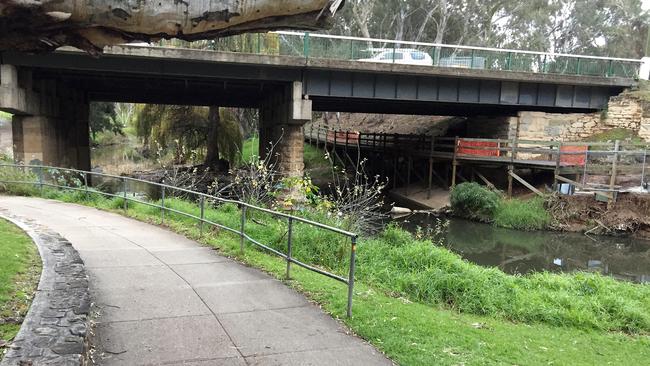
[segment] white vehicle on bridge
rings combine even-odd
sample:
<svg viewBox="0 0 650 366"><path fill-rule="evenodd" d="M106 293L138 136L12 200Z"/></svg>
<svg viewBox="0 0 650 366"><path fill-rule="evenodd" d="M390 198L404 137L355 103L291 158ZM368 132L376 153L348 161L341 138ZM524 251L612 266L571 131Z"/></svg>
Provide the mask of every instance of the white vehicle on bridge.
<svg viewBox="0 0 650 366"><path fill-rule="evenodd" d="M416 49L408 49L402 48L400 49L385 49L372 57L358 60L364 62L390 63L414 65L425 65L429 66L433 65L433 60L431 56L424 52Z"/></svg>

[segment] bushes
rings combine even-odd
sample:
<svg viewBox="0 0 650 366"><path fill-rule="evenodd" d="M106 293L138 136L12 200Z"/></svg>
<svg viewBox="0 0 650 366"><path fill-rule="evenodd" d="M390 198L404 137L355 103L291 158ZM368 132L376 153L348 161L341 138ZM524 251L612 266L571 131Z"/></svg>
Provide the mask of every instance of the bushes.
<svg viewBox="0 0 650 366"><path fill-rule="evenodd" d="M452 210L456 216L474 220L493 223L497 226L507 228L521 230L541 230L547 228L550 223L550 216L544 206L544 201L538 197L530 200L510 199L505 199L498 193L476 183L463 183L458 185L452 190L450 198Z"/></svg>
<svg viewBox="0 0 650 366"><path fill-rule="evenodd" d="M487 222L491 222L498 207L501 199L500 195L476 183L463 183L456 186L451 192L450 201L452 209L456 215L467 218Z"/></svg>

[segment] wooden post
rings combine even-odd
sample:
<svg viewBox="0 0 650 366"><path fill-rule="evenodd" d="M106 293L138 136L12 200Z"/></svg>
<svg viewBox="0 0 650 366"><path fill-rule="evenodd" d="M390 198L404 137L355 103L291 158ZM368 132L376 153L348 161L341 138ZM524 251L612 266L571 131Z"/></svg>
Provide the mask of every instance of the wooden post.
<svg viewBox="0 0 650 366"><path fill-rule="evenodd" d="M398 182L398 173L397 175L398 167L398 156L396 152L395 151L394 156L393 177L393 188L397 188Z"/></svg>
<svg viewBox="0 0 650 366"><path fill-rule="evenodd" d="M511 173L513 173L514 169L515 168L511 165L509 165L508 168L508 172L507 176L508 180L508 192L507 194L508 198L512 198L513 190L513 177Z"/></svg>
<svg viewBox="0 0 650 366"><path fill-rule="evenodd" d="M614 155L612 164L612 168L609 187L610 189L610 198L608 202L608 208L612 207L615 201L614 187L616 183L618 163L619 157L620 141L616 139L614 149Z"/></svg>
<svg viewBox="0 0 650 366"><path fill-rule="evenodd" d="M559 176L561 165L561 158L562 142L558 142L557 146L556 157L556 162L554 174L553 189L554 193L558 188L558 181L555 177Z"/></svg>
<svg viewBox="0 0 650 366"><path fill-rule="evenodd" d="M409 193L409 191L411 181L411 177L412 161L412 157L410 154L408 158L407 177L407 183L405 193L407 197Z"/></svg>
<svg viewBox="0 0 650 366"><path fill-rule="evenodd" d="M433 168L433 154L434 150L435 138L434 136L431 136L430 146L429 159L429 165L428 184L428 188L427 199L431 199L432 190Z"/></svg>
<svg viewBox="0 0 650 366"><path fill-rule="evenodd" d="M457 161L458 146L459 138L457 135L454 140L454 146L452 164L452 172L451 183L450 188L454 188L456 184Z"/></svg>

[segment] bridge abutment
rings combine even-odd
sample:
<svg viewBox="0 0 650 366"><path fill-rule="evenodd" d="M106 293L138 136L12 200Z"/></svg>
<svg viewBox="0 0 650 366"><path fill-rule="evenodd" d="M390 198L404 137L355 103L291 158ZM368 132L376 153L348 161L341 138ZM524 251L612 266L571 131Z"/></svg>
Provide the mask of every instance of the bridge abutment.
<svg viewBox="0 0 650 366"><path fill-rule="evenodd" d="M303 176L304 170L303 154L304 150L304 138L302 130L305 123L311 121L312 111L312 105L311 101L303 98L301 82L295 82L290 85L271 93L263 100L260 110L259 130L260 128L260 154L263 158L271 154L274 162L283 176L291 178L299 178Z"/></svg>
<svg viewBox="0 0 650 366"><path fill-rule="evenodd" d="M89 116L89 103L84 93L75 90L56 80L33 80L31 71L19 69L11 65L0 65L0 109L13 114L12 124L14 159L25 164L40 164L90 170Z"/></svg>

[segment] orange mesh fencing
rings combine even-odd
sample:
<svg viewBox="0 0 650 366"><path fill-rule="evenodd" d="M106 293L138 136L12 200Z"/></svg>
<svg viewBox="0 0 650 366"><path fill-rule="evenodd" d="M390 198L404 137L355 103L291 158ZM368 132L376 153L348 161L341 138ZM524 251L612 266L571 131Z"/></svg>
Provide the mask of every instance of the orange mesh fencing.
<svg viewBox="0 0 650 366"><path fill-rule="evenodd" d="M458 154L472 155L481 156L492 156L496 157L500 156L499 144L497 142L481 141L470 141L459 139L458 142Z"/></svg>
<svg viewBox="0 0 650 366"><path fill-rule="evenodd" d="M560 158L560 162L561 164L577 166L584 166L586 161L586 153L589 147L585 145L579 145L577 146L561 146L560 150L562 154ZM580 154L574 154L564 155L564 153L570 153L582 153Z"/></svg>

